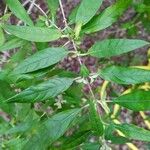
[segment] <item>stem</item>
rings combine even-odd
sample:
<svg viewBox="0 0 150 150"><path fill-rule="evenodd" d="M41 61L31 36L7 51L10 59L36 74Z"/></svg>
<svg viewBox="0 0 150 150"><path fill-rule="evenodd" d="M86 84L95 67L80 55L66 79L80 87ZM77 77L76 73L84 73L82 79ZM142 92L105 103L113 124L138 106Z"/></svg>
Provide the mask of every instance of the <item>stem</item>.
<svg viewBox="0 0 150 150"><path fill-rule="evenodd" d="M24 6L27 5L27 2L28 4L30 0L26 0L22 5Z"/></svg>
<svg viewBox="0 0 150 150"><path fill-rule="evenodd" d="M63 1L59 0L60 7L63 17L65 25L65 28L68 28L68 25L66 17L64 11L63 7L62 2ZM87 78L84 80L86 80L88 88L89 88L91 95L94 101L96 101L96 99L91 87L91 86ZM71 36L69 40L72 42L74 50L77 52L78 55L78 52L77 47L74 40L73 38L72 40ZM77 57L77 58L80 65L81 67L83 64L79 55Z"/></svg>
<svg viewBox="0 0 150 150"><path fill-rule="evenodd" d="M7 4L4 11L4 14L6 14L8 10Z"/></svg>
<svg viewBox="0 0 150 150"><path fill-rule="evenodd" d="M71 41L67 41L62 47L63 47L67 46L70 42Z"/></svg>
<svg viewBox="0 0 150 150"><path fill-rule="evenodd" d="M67 29L68 26L67 19L66 19L63 7L62 2L63 1L59 0L60 8L63 16L63 20Z"/></svg>
<svg viewBox="0 0 150 150"><path fill-rule="evenodd" d="M31 3L31 4L27 12L29 13L27 14L30 14L34 6L34 4L36 1L37 0L33 0Z"/></svg>
<svg viewBox="0 0 150 150"><path fill-rule="evenodd" d="M33 6L34 4L35 8L36 6L38 10L39 9L43 15L47 18L48 18L47 14L45 13L41 7L34 2L34 0L33 1L31 0L28 1L32 3Z"/></svg>
<svg viewBox="0 0 150 150"><path fill-rule="evenodd" d="M31 2L33 6L34 4L35 8L36 6L38 10L39 8L39 12L40 10L41 12L47 19L56 29L60 30L60 28L56 25L49 19L48 18L47 14L46 14L40 6L35 3L35 0L31 1L33 0L29 0L29 2Z"/></svg>

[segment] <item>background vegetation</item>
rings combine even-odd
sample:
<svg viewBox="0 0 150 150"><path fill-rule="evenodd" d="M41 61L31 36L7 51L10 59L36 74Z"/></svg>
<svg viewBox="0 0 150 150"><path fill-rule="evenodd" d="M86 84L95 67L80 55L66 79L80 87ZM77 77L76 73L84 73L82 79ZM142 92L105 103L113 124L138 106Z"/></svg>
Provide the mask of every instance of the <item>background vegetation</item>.
<svg viewBox="0 0 150 150"><path fill-rule="evenodd" d="M126 149L137 150L146 150L150 149L150 121L149 117L150 103L150 53L149 48L150 4L150 0L73 0L10 0L0 1L0 86L0 139L1 149L8 150L44 150L48 149L53 150L74 150L78 149L89 150L122 150Z"/></svg>

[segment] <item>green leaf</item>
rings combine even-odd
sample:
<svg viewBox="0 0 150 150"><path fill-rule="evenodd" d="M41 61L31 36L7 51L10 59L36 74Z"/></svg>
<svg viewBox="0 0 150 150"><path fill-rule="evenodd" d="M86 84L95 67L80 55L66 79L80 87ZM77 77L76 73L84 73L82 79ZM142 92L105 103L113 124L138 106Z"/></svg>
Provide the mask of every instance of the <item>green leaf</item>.
<svg viewBox="0 0 150 150"><path fill-rule="evenodd" d="M7 25L3 25L3 28L8 32L22 39L29 40L27 41L41 42L45 42L54 41L60 38L61 36L61 32L59 30L45 27L37 27L21 26Z"/></svg>
<svg viewBox="0 0 150 150"><path fill-rule="evenodd" d="M28 140L18 137L14 138L13 138L9 140L9 139L5 141L4 141L3 145L5 145L5 148L11 150L19 150L23 149L23 147L27 141Z"/></svg>
<svg viewBox="0 0 150 150"><path fill-rule="evenodd" d="M90 135L90 131L84 131L75 133L71 136L70 136L67 138L66 139L63 143L62 148L61 146L61 150L67 149L74 148L86 141L86 140L89 136Z"/></svg>
<svg viewBox="0 0 150 150"><path fill-rule="evenodd" d="M99 31L100 30L104 29L110 26L115 22L118 20L118 19L123 13L127 8L131 2L131 0L118 0L115 4L109 7L101 13L93 18L88 24L83 27L83 32L87 33L87 34ZM95 3L94 1L92 4L92 6L94 2ZM87 9L86 7L85 9ZM84 12L84 9L83 10Z"/></svg>
<svg viewBox="0 0 150 150"><path fill-rule="evenodd" d="M143 141L148 142L150 142L150 131L144 129L131 124L115 124L115 128L119 130L127 137L131 139Z"/></svg>
<svg viewBox="0 0 150 150"><path fill-rule="evenodd" d="M39 51L49 47L49 43L47 42L41 42L43 43L39 42L34 43L36 44L36 49Z"/></svg>
<svg viewBox="0 0 150 150"><path fill-rule="evenodd" d="M141 90L138 90L134 91L130 93L123 95L119 97L114 100L113 101L118 104L126 108L130 109L134 111L145 111L150 110L150 92L148 91Z"/></svg>
<svg viewBox="0 0 150 150"><path fill-rule="evenodd" d="M13 113L14 118L17 118L17 126L20 126L18 125L23 124L29 122L31 123L32 122L34 128L37 124L38 125L40 118L41 117L37 115L34 109L32 109L32 104L28 104L22 103L24 104L15 104L16 107L14 107L15 111L14 115ZM30 133L32 129L31 127L28 131ZM10 104L9 102L8 104ZM26 124L25 126L27 126Z"/></svg>
<svg viewBox="0 0 150 150"><path fill-rule="evenodd" d="M52 17L53 19L56 15L56 13L58 9L59 5L59 0L47 0L48 6L50 10Z"/></svg>
<svg viewBox="0 0 150 150"><path fill-rule="evenodd" d="M5 51L17 48L22 46L26 44L28 42L18 38L11 38L13 39L9 40L2 45L0 47L0 51Z"/></svg>
<svg viewBox="0 0 150 150"><path fill-rule="evenodd" d="M73 9L69 15L69 23L70 25L75 23L76 19L76 15L79 7L79 5L77 6Z"/></svg>
<svg viewBox="0 0 150 150"><path fill-rule="evenodd" d="M107 128L106 126L105 133L105 139L107 140L111 140L111 143L116 144L123 144L131 142L128 140L130 139L128 139L125 137L116 135L116 133L114 133L115 129L115 128L114 124L110 124Z"/></svg>
<svg viewBox="0 0 150 150"><path fill-rule="evenodd" d="M98 114L97 109L96 111L96 107L94 103L95 102L90 101L90 107L89 116L90 120L94 133L100 136L102 136L104 131L103 122L102 124L101 118Z"/></svg>
<svg viewBox="0 0 150 150"><path fill-rule="evenodd" d="M4 81L4 79L0 79L0 106L1 110L2 110L7 113L10 114L14 114L14 105L13 104L7 105L9 104L5 103L5 100L14 95L14 93L11 88L11 87L8 82Z"/></svg>
<svg viewBox="0 0 150 150"><path fill-rule="evenodd" d="M55 78L51 79L35 86L32 86L19 93L12 97L7 100L7 102L14 102L25 103L29 103L34 102L47 100L51 98L53 98L66 90L70 87L73 82L73 79L67 78Z"/></svg>
<svg viewBox="0 0 150 150"><path fill-rule="evenodd" d="M57 63L61 60L64 59L64 58L68 53L65 48L47 48L47 49L39 51L33 55L29 57L23 61L15 68L13 72L16 74L28 73L31 72L48 67Z"/></svg>
<svg viewBox="0 0 150 150"><path fill-rule="evenodd" d="M90 21L91 19L96 13L100 7L102 3L102 0L82 0L80 5L77 11L76 18L76 22L77 24L81 24L83 25Z"/></svg>
<svg viewBox="0 0 150 150"><path fill-rule="evenodd" d="M84 65L82 65L80 69L80 75L83 77L88 77L90 73L90 72L86 66Z"/></svg>
<svg viewBox="0 0 150 150"><path fill-rule="evenodd" d="M136 68L123 67L117 66L109 66L111 67L107 67L99 71L99 75L104 79L110 81L120 84L137 84L141 83L148 82L150 81L150 71L148 70L147 70Z"/></svg>
<svg viewBox="0 0 150 150"><path fill-rule="evenodd" d="M33 120L31 121L30 119L30 123L28 120L28 122L24 122L20 123L17 125L11 128L5 132L5 135L12 134L16 134L21 133L19 134L26 132L27 133L34 125L38 123L37 120Z"/></svg>
<svg viewBox="0 0 150 150"><path fill-rule="evenodd" d="M4 44L5 40L5 38L2 28L0 26L0 46L2 46Z"/></svg>
<svg viewBox="0 0 150 150"><path fill-rule="evenodd" d="M69 104L70 106L72 104L76 106L80 106L81 100L83 96L82 89L83 89L83 85L81 84L76 84L78 83L74 84L65 92L64 98Z"/></svg>
<svg viewBox="0 0 150 150"><path fill-rule="evenodd" d="M39 150L44 150L50 145L64 134L67 130L72 122L77 116L81 110L79 109L71 109L73 110L68 110L57 114L47 120L40 125L39 128L35 129L35 131L34 133L27 143L24 148L24 150L34 149Z"/></svg>
<svg viewBox="0 0 150 150"><path fill-rule="evenodd" d="M18 51L13 55L12 56L8 64L9 66L11 62L11 64L12 64L16 63L14 64L18 63L22 63L20 62L23 61L26 57L32 50L32 44L30 42L26 42L26 44L22 46L19 50L20 51Z"/></svg>
<svg viewBox="0 0 150 150"><path fill-rule="evenodd" d="M11 13L7 12L9 13L5 13L4 15L0 17L1 23L7 22L9 19L11 15Z"/></svg>
<svg viewBox="0 0 150 150"><path fill-rule="evenodd" d="M101 145L98 143L94 143L96 142L92 143L85 143L82 145L81 146L82 149L85 150L100 150Z"/></svg>
<svg viewBox="0 0 150 150"><path fill-rule="evenodd" d="M27 24L31 26L33 26L33 22L32 21L28 15L26 11L22 5L18 0L6 0L6 3L10 9L14 14L15 15L20 19L26 23Z"/></svg>
<svg viewBox="0 0 150 150"><path fill-rule="evenodd" d="M88 53L92 56L100 58L107 58L112 56L116 56L121 54L129 52L144 46L150 44L150 43L142 40L126 39L107 39L96 43L89 49Z"/></svg>

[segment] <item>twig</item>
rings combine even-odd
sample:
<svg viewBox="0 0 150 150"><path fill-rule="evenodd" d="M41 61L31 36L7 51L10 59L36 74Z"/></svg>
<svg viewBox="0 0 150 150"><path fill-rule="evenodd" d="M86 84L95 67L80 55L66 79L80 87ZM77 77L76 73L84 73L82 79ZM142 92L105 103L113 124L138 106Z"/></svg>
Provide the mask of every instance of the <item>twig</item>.
<svg viewBox="0 0 150 150"><path fill-rule="evenodd" d="M4 11L4 14L6 14L8 10L7 4Z"/></svg>
<svg viewBox="0 0 150 150"><path fill-rule="evenodd" d="M41 12L47 19L53 26L59 30L61 29L56 25L49 19L48 18L47 14L46 14L40 6L35 3L32 4L36 7L37 7L37 10L38 8ZM34 1L30 0L28 1L32 2Z"/></svg>
<svg viewBox="0 0 150 150"><path fill-rule="evenodd" d="M72 41L73 47L76 52L77 55L78 52L77 47L74 40L72 38ZM80 65L83 65L80 57L79 56L78 54L77 57Z"/></svg>
<svg viewBox="0 0 150 150"><path fill-rule="evenodd" d="M46 14L40 6L33 2L34 0L33 1L31 0L28 1L31 2L34 6L38 8L45 17L48 18L47 14Z"/></svg>
<svg viewBox="0 0 150 150"><path fill-rule="evenodd" d="M64 11L62 3L62 1L60 0L59 1L60 6L64 21L65 25L65 28L68 28L68 25L66 17ZM90 91L91 95L94 101L95 100L96 102L96 99L91 87L90 83L89 83L88 79L85 79L87 83L87 85ZM77 47L75 43L74 39L70 39L73 45L74 50L77 52L77 54L79 53L78 52ZM78 54L77 57L77 58L80 65L82 66L83 64L79 55Z"/></svg>
<svg viewBox="0 0 150 150"><path fill-rule="evenodd" d="M30 1L31 0L26 0L22 5L24 6L28 4Z"/></svg>
<svg viewBox="0 0 150 150"><path fill-rule="evenodd" d="M33 0L31 3L31 4L27 12L29 13L27 14L30 14L33 8L36 1L37 0Z"/></svg>
<svg viewBox="0 0 150 150"><path fill-rule="evenodd" d="M71 41L67 41L63 46L63 47L67 46L70 42Z"/></svg>
<svg viewBox="0 0 150 150"><path fill-rule="evenodd" d="M60 8L63 16L63 20L65 24L66 29L68 26L67 19L66 19L63 7L62 2L63 1L59 0Z"/></svg>

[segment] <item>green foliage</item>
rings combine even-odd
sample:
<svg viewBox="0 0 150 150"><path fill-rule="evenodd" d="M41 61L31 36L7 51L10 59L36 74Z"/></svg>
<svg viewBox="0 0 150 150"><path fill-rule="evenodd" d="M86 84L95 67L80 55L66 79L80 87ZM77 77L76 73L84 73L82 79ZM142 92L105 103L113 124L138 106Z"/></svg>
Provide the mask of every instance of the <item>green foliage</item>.
<svg viewBox="0 0 150 150"><path fill-rule="evenodd" d="M114 102L122 106L135 111L143 111L150 110L150 105L149 101L150 93L149 91L140 90L136 90L128 94L123 95L114 100Z"/></svg>
<svg viewBox="0 0 150 150"><path fill-rule="evenodd" d="M149 14L150 10L149 12L150 5L149 0L143 0L135 1L136 0L132 1L132 4L131 4L135 12L135 15L131 18L133 19L126 21L128 22L123 23L122 28L125 29L128 35L129 36L133 36L138 35L139 25L138 27L139 22L141 23L145 30L145 31L149 33L150 32L149 28L150 22L150 12Z"/></svg>
<svg viewBox="0 0 150 150"><path fill-rule="evenodd" d="M148 70L137 68L126 67L116 66L111 66L107 67L99 71L99 75L106 80L114 82L120 84L137 84L141 83L148 82L150 81L150 71Z"/></svg>
<svg viewBox="0 0 150 150"><path fill-rule="evenodd" d="M138 48L140 48L144 46L149 44L148 42L140 40L124 39L110 39L102 41L96 43L92 46L88 52L91 56L94 56L100 58L108 58L112 56L115 56L123 54L134 50Z"/></svg>
<svg viewBox="0 0 150 150"><path fill-rule="evenodd" d="M4 34L2 28L0 26L0 46L4 44L5 40Z"/></svg>
<svg viewBox="0 0 150 150"><path fill-rule="evenodd" d="M120 17L126 9L127 9L131 2L131 0L120 0L113 5L104 10L103 12L96 16L86 25L85 26L83 30L83 32L87 33L87 34L99 31L100 30L104 29L110 26L115 22L117 21L118 17Z"/></svg>
<svg viewBox="0 0 150 150"><path fill-rule="evenodd" d="M77 117L78 113L82 110L78 109L71 109L73 110L69 110L59 113L48 119L42 123L36 128L35 128L33 133L31 137L27 142L24 147L24 150L33 149L39 150L43 150L50 145L65 133L68 128L71 124L73 120Z"/></svg>
<svg viewBox="0 0 150 150"><path fill-rule="evenodd" d="M32 72L40 69L43 69L50 66L55 64L64 58L68 53L65 48L48 48L43 50L42 50L31 56L26 59L19 64L14 70L15 73L20 73L20 74Z"/></svg>
<svg viewBox="0 0 150 150"><path fill-rule="evenodd" d="M110 141L114 144L123 144L128 143L131 141L127 138L122 136L115 135L114 130L115 132L115 129L114 124L110 124L105 130L105 139L110 140L112 140Z"/></svg>
<svg viewBox="0 0 150 150"><path fill-rule="evenodd" d="M23 21L25 22L23 23L29 24L27 25L33 26L33 22L32 21L28 15L26 11L22 5L19 1L20 0L12 0L14 1L10 0L6 0L6 3L11 11L12 11L13 14L17 16L17 17Z"/></svg>
<svg viewBox="0 0 150 150"><path fill-rule="evenodd" d="M59 0L47 0L48 6L49 7L52 18L53 20L56 16L57 10L59 6Z"/></svg>
<svg viewBox="0 0 150 150"><path fill-rule="evenodd" d="M120 124L122 125L115 124L115 128L120 130L121 131L128 137L131 139L139 140L144 141L145 141L149 142L150 140L150 131L146 130L131 124Z"/></svg>
<svg viewBox="0 0 150 150"><path fill-rule="evenodd" d="M53 78L55 79L51 79L35 86L32 86L27 89L26 89L18 94L8 99L7 102L15 102L26 103L24 102L29 103L34 102L47 100L47 99L56 97L59 94L63 92L69 88L73 81L72 79L66 78Z"/></svg>
<svg viewBox="0 0 150 150"><path fill-rule="evenodd" d="M13 35L22 39L24 39L28 41L40 42L44 42L53 41L59 39L61 36L61 34L59 30L55 29L48 28L44 27L36 27L22 26L6 25L3 26L3 27L5 30Z"/></svg>
<svg viewBox="0 0 150 150"><path fill-rule="evenodd" d="M90 109L89 113L90 117L90 121L92 128L95 133L96 134L100 136L102 136L104 131L103 125L100 117L97 113L96 111L98 110L94 107L96 107L94 103L95 102L90 102Z"/></svg>
<svg viewBox="0 0 150 150"><path fill-rule="evenodd" d="M82 1L77 11L76 16L76 23L78 24L85 25L90 19L91 21L91 19L96 13L100 7L101 3L102 5L102 0L82 0ZM85 11L85 9L88 9L88 11Z"/></svg>
<svg viewBox="0 0 150 150"><path fill-rule="evenodd" d="M115 38L112 34L109 38L100 41L95 38L95 43L87 51L81 49L88 46L83 45L87 35L99 31L107 28L117 21L120 16L124 15L124 13L131 5L141 15L147 14L146 19L149 11L149 2L145 0L137 3L130 0L118 0L107 8L102 7L103 11L101 11L101 6L105 0L81 0L71 12L67 19L65 15L64 4L61 5L61 0L46 0L44 3L48 5L47 12L41 8L37 1L29 1L26 7L18 0L6 0L5 2L9 9L10 13L8 13L6 8L4 14L0 19L0 50L1 54L0 63L0 124L0 149L9 150L74 150L79 149L88 150L111 149L111 144L126 144L131 148L135 146L130 143L134 140L139 140L145 142L150 142L150 131L139 127L137 123L131 124L127 124L124 119L121 124L118 119L120 115L118 107L123 107L132 111L139 112L143 118L142 122L150 129L150 124L148 118L143 111L150 111L150 66L138 66L143 62L138 58L138 63L134 63L139 67L131 66L132 62L128 62L123 55L133 57L133 50L149 46L150 43L145 40L132 38ZM120 23L123 28L127 30L130 28L130 33L136 33L136 29L135 20L142 18L138 15L136 19L129 22ZM85 64L91 63L81 57L95 57L97 69L93 69ZM35 6L42 15L32 21L29 15ZM69 71L73 60L76 66L80 65L77 72ZM91 88L97 79L101 80L96 88ZM71 63L66 65L70 68L66 71L63 62ZM57 17L57 10L62 13L62 18ZM17 17L16 22L12 23L10 19ZM118 60L123 57L122 62L118 63ZM63 25L58 24L62 20ZM142 23L144 24L143 18Z"/></svg>
<svg viewBox="0 0 150 150"><path fill-rule="evenodd" d="M27 43L28 42L21 39L14 37L16 38L9 39L9 41L7 41L4 43L2 43L4 44L0 46L0 51L5 51L20 47L21 47Z"/></svg>

